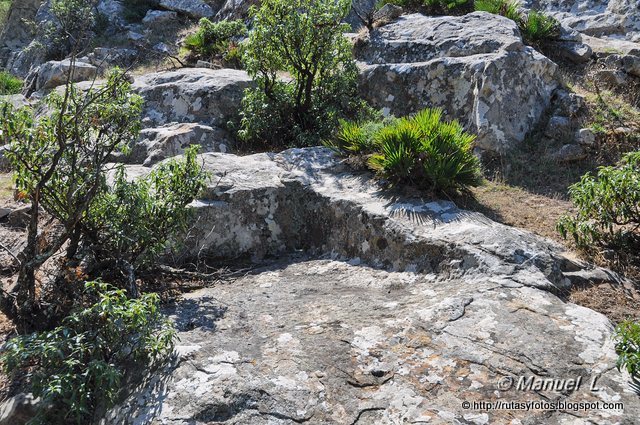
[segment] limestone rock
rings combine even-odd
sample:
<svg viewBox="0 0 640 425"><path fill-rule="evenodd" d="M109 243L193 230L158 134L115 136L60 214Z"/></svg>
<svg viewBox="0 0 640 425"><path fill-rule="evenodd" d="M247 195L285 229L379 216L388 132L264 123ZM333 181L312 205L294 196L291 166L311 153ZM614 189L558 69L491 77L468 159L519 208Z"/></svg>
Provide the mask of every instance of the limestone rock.
<svg viewBox="0 0 640 425"><path fill-rule="evenodd" d="M160 0L159 5L164 8L173 11L184 14L197 19L204 17L209 18L217 13L205 2L201 0Z"/></svg>
<svg viewBox="0 0 640 425"><path fill-rule="evenodd" d="M558 85L556 78L557 66L552 62L531 48L524 45L514 22L503 17L481 12L458 17L429 17L418 14L406 15L394 22L372 31L369 38L359 45L357 55L361 68L360 93L375 106L393 115L407 115L428 106L442 107L448 117L457 119L469 130L478 134L477 146L485 150L504 151L521 141L536 124L549 103L551 95Z"/></svg>
<svg viewBox="0 0 640 425"><path fill-rule="evenodd" d="M566 163L579 161L584 160L587 156L585 149L581 146L577 144L566 144L561 147L559 151L554 154L554 159L561 163Z"/></svg>
<svg viewBox="0 0 640 425"><path fill-rule="evenodd" d="M162 127L143 129L140 136L141 141L136 142L131 148L130 154L124 160L130 163L140 163L146 166L150 166L162 160L183 154L186 148L193 145L199 145L201 153L210 152L228 152L232 145L232 138L225 130L192 123L185 123L181 124L171 124Z"/></svg>
<svg viewBox="0 0 640 425"><path fill-rule="evenodd" d="M545 136L555 140L566 140L570 138L570 135L573 135L572 126L571 120L567 117L561 116L555 116L551 117L545 130Z"/></svg>
<svg viewBox="0 0 640 425"><path fill-rule="evenodd" d="M582 33L597 36L605 36L612 35L625 37L629 40L637 40L640 35L640 4L635 0L524 0L523 5L527 8L535 8L550 13L562 23Z"/></svg>
<svg viewBox="0 0 640 425"><path fill-rule="evenodd" d="M231 20L238 19L246 19L249 14L249 10L252 5L259 5L259 0L225 0L221 8L217 13L216 18L218 20L227 19Z"/></svg>
<svg viewBox="0 0 640 425"><path fill-rule="evenodd" d="M245 71L227 69L215 70L199 68L195 69L186 68L175 71L147 74L135 79L133 89L144 98L145 102L143 115L145 119L145 127L154 127L170 123L181 122L198 123L213 127L225 127L230 120L237 118L238 113L245 89L251 86L252 80Z"/></svg>
<svg viewBox="0 0 640 425"><path fill-rule="evenodd" d="M590 147L595 146L597 140L596 135L592 129L588 128L584 128L577 131L575 137L575 141L580 145Z"/></svg>
<svg viewBox="0 0 640 425"><path fill-rule="evenodd" d="M71 61L67 59L62 61L49 61L42 65L33 72L33 76L28 77L27 80L31 80L35 77L35 90L45 90L54 88L65 84L69 78L71 70ZM69 79L73 82L89 81L97 77L97 68L91 64L75 61L75 67Z"/></svg>
<svg viewBox="0 0 640 425"><path fill-rule="evenodd" d="M4 24L2 33L0 35L0 47L5 47L11 50L20 50L29 44L32 40L34 35L32 33L24 23L25 20L33 20L40 6L41 0L22 0L11 2L6 21ZM5 63L0 63L1 67Z"/></svg>
<svg viewBox="0 0 640 425"><path fill-rule="evenodd" d="M36 399L30 394L21 393L4 401L0 406L0 425L24 425L35 416L37 405L40 399Z"/></svg>
<svg viewBox="0 0 640 425"><path fill-rule="evenodd" d="M627 55L622 58L622 61L624 69L627 73L640 78L640 56L635 56Z"/></svg>
<svg viewBox="0 0 640 425"><path fill-rule="evenodd" d="M206 167L216 173L206 194L194 206L199 227L193 231L200 247L216 255L274 255L287 259L261 268L231 284L190 293L168 310L180 331L176 362L156 373L103 421L107 424L164 423L292 424L501 423L539 424L586 423L632 423L640 414L640 402L625 376L616 370L612 325L604 316L560 299L550 291L561 291L569 286L567 275L585 267L562 257L560 246L527 233L492 222L480 214L462 211L449 202L396 197L361 175L354 175L326 149L314 148L242 157L220 154L203 154ZM601 402L600 408L581 410L466 410L462 402L491 402ZM516 390L520 378L582 379L583 385L574 392ZM324 255L323 260L301 255L290 257L282 255L297 248ZM624 409L602 409L604 401L624 402ZM600 391L589 391L589 383L595 376ZM147 171L131 166L131 173Z"/></svg>
<svg viewBox="0 0 640 425"><path fill-rule="evenodd" d="M177 19L177 12L167 11L149 10L141 22L148 27L153 27L157 28L169 22Z"/></svg>

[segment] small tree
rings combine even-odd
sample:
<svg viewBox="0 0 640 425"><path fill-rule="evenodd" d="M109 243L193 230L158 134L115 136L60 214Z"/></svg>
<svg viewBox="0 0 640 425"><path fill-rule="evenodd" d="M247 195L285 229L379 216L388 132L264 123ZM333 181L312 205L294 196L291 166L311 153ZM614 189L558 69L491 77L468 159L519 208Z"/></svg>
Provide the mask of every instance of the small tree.
<svg viewBox="0 0 640 425"><path fill-rule="evenodd" d="M349 0L265 0L259 9L253 7L250 12L254 20L254 27L250 34L244 57L247 70L257 83L257 88L248 90L243 101L242 124L240 136L243 140L278 145L307 145L321 140L335 128L338 118L352 114L357 108L357 71L349 42L343 35L349 27L341 22L350 10Z"/></svg>
<svg viewBox="0 0 640 425"><path fill-rule="evenodd" d="M195 161L196 150L189 150L183 159L162 165L147 177L136 181L128 181L122 169L117 173L113 185L108 184L109 161L115 151L124 149L136 140L140 127L141 98L131 93L129 83L122 72L114 71L103 87L83 93L70 83L62 96L54 92L45 100L51 113L36 119L30 108L15 109L5 104L0 111L2 142L10 144L7 156L15 170L17 187L31 203L31 209L26 248L19 254L20 268L17 280L9 291L0 293L0 309L23 329L42 328L64 315L81 289L78 284L83 278L108 277L109 282L125 284L131 296L136 296L135 273L152 256L160 252L168 239L186 223L188 205L203 187L206 175ZM43 284L46 288L36 298L36 274L55 254L62 254L58 262L47 266L50 277ZM41 214L44 210L58 225L58 230L42 232ZM42 301L49 296L50 308Z"/></svg>

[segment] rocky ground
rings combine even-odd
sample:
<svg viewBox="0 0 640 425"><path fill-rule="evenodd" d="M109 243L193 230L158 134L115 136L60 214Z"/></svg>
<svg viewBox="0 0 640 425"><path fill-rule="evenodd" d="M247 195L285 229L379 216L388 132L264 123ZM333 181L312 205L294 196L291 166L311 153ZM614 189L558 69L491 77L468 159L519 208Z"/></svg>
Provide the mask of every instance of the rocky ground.
<svg viewBox="0 0 640 425"><path fill-rule="evenodd" d="M614 322L638 315L637 267L601 258L587 260L556 235L556 218L571 209L566 188L586 172L616 161L622 152L640 147L640 11L636 3L624 0L525 1L523 5L548 11L562 22L561 36L538 49L525 44L514 22L482 11L459 17L394 16L386 25L352 34L362 96L385 113L402 115L434 104L477 134L488 183L474 191L471 199L436 200L408 190L392 192L377 184L369 174L355 171L321 147L242 156L228 123L237 121L243 90L253 83L243 70L176 67L180 37L192 30L198 18L246 18L250 1L164 0L139 23L126 23L119 1L101 0L96 5L109 20L105 36L97 37L79 59L80 71L73 76L83 88L100 83L104 70L115 64L133 67L134 88L145 100L141 137L128 154L113 159L127 164L130 175L145 175L155 163L180 154L191 144L201 145L201 159L213 176L207 190L193 205L196 214L183 251L174 254L211 263L253 264L246 276L184 295L166 309L178 326L181 341L173 364L156 372L105 419L105 423L159 424L418 423L532 424L635 423L640 415L639 384L616 370L612 336ZM28 81L24 94L5 98L16 105L33 103L67 79L69 61L45 61L36 36L23 22L47 23L49 2L27 0L15 2L0 40L0 65ZM18 253L24 233L25 206L13 198L9 172L0 176L0 244ZM598 407L520 410L464 407L463 402L599 402ZM517 390L518 378L582 380L577 391ZM0 249L0 281L13 260L5 249ZM356 6L369 10L374 2L362 0ZM347 20L358 31L358 17L351 14ZM0 146L0 169L6 167ZM594 378L599 391L588 388ZM613 266L620 274L598 266Z"/></svg>

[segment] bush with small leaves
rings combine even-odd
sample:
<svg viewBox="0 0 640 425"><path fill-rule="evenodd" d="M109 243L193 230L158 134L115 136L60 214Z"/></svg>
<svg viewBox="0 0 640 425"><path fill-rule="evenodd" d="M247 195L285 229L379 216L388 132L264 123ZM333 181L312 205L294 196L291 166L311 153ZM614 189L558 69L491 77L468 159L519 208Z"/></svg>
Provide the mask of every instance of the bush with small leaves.
<svg viewBox="0 0 640 425"><path fill-rule="evenodd" d="M616 350L619 356L617 363L618 370L626 369L629 374L633 376L640 377L640 323L631 321L626 321L619 324L616 329Z"/></svg>
<svg viewBox="0 0 640 425"><path fill-rule="evenodd" d="M21 92L23 85L22 80L5 71L0 71L0 95L8 95L17 94Z"/></svg>
<svg viewBox="0 0 640 425"><path fill-rule="evenodd" d="M240 139L255 147L300 146L317 144L334 130L340 118L349 118L363 107L357 95L357 71L350 44L343 34L348 31L348 26L342 22L349 10L349 0L265 0L259 9L253 7L251 13L254 20L254 27L245 46L244 62L248 72L255 80L257 87L246 91L243 103L241 126L239 133Z"/></svg>
<svg viewBox="0 0 640 425"><path fill-rule="evenodd" d="M637 247L640 241L640 152L627 153L617 166L601 167L595 176L587 173L580 181L569 188L569 196L579 212L574 216L565 216L560 219L557 228L561 235L566 239L570 234L578 246L584 249L589 250L595 246L628 247Z"/></svg>
<svg viewBox="0 0 640 425"><path fill-rule="evenodd" d="M335 137L326 144L343 155L369 155L368 160L369 167L394 184L411 184L432 192L443 192L464 191L470 186L477 186L481 181L480 161L472 152L475 137L464 131L457 121L446 122L442 120L442 111L438 109L426 109L413 116L394 120L389 124L380 126L373 123L359 124L343 122Z"/></svg>
<svg viewBox="0 0 640 425"><path fill-rule="evenodd" d="M30 108L15 109L7 103L0 110L0 143L8 144L6 155L14 170L17 188L32 205L32 212L27 231L27 243L20 255L18 280L11 293L0 292L0 309L23 329L30 330L49 326L61 316L76 297L76 272L91 279L100 278L127 288L132 296L136 295L136 273L165 248L168 240L186 225L189 205L204 185L206 175L196 160L196 148L188 149L183 157L161 164L145 178L128 181L122 167L115 175L114 183L108 184L107 175L114 170L110 162L113 154L130 146L137 138L140 127L141 98L132 93L124 72L114 71L104 86L83 92L70 83L63 94L54 92L45 100L51 114L37 118ZM60 268L47 268L49 274L40 290L36 291L36 274L53 255L61 255ZM44 211L55 220L60 227L60 232L42 233L40 217Z"/></svg>
<svg viewBox="0 0 640 425"><path fill-rule="evenodd" d="M84 223L87 236L85 242L93 257L100 260L100 268L110 270L117 269L117 265L136 271L150 263L168 247L169 242L177 233L186 229L190 212L188 206L204 187L207 174L197 160L198 147L194 146L187 149L181 158L168 160L155 167L147 176L133 180L127 177L124 166L118 166L113 183L98 196L92 204ZM104 266L110 262L109 268ZM134 281L127 284L134 285Z"/></svg>
<svg viewBox="0 0 640 425"><path fill-rule="evenodd" d="M96 24L96 15L93 0L51 0L51 12L53 19L47 22L43 27L45 43L47 47L47 58L59 60L63 59L70 54L75 54L81 51L89 45L89 41L92 36L92 31Z"/></svg>
<svg viewBox="0 0 640 425"><path fill-rule="evenodd" d="M203 17L199 22L199 26L195 33L188 35L183 42L184 46L189 52L189 59L194 61L200 59L209 61L216 60L221 60L225 62L225 65L232 65L235 67L240 67L241 49L239 42L240 38L247 35L247 26L240 20L224 20L215 23Z"/></svg>
<svg viewBox="0 0 640 425"><path fill-rule="evenodd" d="M86 283L83 302L57 327L49 331L20 336L10 339L4 346L0 358L4 372L15 378L26 378L32 393L41 399L37 416L29 423L50 425L65 424L84 424L91 423L116 401L126 380L142 367L146 367L163 362L172 351L176 334L174 327L160 312L158 294L145 294L137 299L129 299L125 292L97 282Z"/></svg>

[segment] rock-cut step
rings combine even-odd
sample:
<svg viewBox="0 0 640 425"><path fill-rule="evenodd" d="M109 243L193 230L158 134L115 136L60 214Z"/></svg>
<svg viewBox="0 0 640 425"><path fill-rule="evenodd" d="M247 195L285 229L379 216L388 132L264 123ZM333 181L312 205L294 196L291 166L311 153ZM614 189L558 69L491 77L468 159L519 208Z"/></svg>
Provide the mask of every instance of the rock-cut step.
<svg viewBox="0 0 640 425"><path fill-rule="evenodd" d="M612 325L604 315L564 301L556 295L572 287L572 279L610 279L612 275L565 258L561 246L524 231L495 223L478 213L460 210L453 203L393 195L373 181L369 174L355 174L328 149L312 148L241 157L216 152L199 156L207 170L213 173L210 185L194 205L194 226L184 244L186 255L225 258L280 259L232 283L188 294L169 311L180 332L179 357L174 364L155 374L109 416L108 424L296 424L382 424L415 423L526 424L633 423L640 415L640 400L629 384L629 377L616 370ZM514 409L512 404L497 410L466 403L529 403L529 411ZM555 378L561 387L582 382L576 391L556 391L548 387ZM131 176L149 172L147 167L129 166ZM575 403L590 403L586 409L575 409ZM558 410L546 403L565 402ZM589 390L594 379L598 391Z"/></svg>

